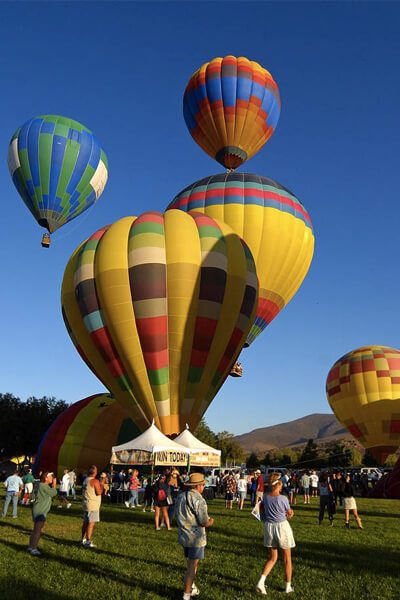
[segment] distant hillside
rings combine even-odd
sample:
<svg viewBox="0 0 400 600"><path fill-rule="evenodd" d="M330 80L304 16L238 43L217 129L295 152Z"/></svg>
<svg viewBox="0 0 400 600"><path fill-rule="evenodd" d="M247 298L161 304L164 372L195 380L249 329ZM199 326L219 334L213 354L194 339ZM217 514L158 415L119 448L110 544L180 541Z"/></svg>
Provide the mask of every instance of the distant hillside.
<svg viewBox="0 0 400 600"><path fill-rule="evenodd" d="M235 437L235 439L243 448L247 452L253 452L262 454L274 448L279 448L302 445L312 438L318 443L334 442L343 439L354 439L339 422L333 414L313 414L289 422L272 426L256 429L250 432Z"/></svg>

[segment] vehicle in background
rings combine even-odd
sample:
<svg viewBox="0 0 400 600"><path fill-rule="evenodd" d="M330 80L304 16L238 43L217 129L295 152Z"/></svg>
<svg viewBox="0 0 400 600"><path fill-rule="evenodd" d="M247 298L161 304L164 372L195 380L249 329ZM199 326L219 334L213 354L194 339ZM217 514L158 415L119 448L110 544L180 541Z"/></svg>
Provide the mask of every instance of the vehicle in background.
<svg viewBox="0 0 400 600"><path fill-rule="evenodd" d="M361 475L363 474L367 474L368 476L368 481L377 481L381 478L383 474L381 470L377 467L362 467L360 470Z"/></svg>

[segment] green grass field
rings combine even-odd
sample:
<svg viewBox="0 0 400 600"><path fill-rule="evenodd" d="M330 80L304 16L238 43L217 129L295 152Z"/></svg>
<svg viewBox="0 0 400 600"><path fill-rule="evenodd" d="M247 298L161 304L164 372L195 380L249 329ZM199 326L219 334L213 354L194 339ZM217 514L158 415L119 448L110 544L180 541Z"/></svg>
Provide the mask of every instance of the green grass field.
<svg viewBox="0 0 400 600"><path fill-rule="evenodd" d="M29 508L19 507L19 518L0 518L0 598L5 600L98 598L104 599L178 599L182 597L182 581L185 563L182 551L177 541L177 531L154 531L152 514L119 506L104 505L94 538L98 549L88 550L79 546L81 522L81 503L76 501L69 511L52 508L40 546L42 557L31 557L26 551L31 525L31 517ZM342 509L337 512L333 528L326 521L319 527L317 519L318 500L312 505L294 507L295 513L292 523L297 546L293 552L295 598L318 600L400 600L400 501L386 501L359 499L358 504L365 530L358 530L353 522L350 530L345 530ZM234 600L260 597L253 592L266 556L262 541L262 525L251 516L249 511L226 511L222 499L209 502L210 515L215 517L215 526L209 533L206 560L202 563L197 582L203 600L224 599ZM281 561L267 580L268 598L283 598L284 582Z"/></svg>

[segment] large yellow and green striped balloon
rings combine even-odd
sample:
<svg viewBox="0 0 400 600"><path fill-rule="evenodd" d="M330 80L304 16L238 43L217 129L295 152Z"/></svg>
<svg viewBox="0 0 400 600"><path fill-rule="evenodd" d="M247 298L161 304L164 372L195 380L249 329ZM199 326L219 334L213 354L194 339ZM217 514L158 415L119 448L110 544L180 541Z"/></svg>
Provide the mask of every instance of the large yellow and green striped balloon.
<svg viewBox="0 0 400 600"><path fill-rule="evenodd" d="M62 286L63 313L67 328L80 354L117 400L123 403L140 429L145 430L154 419L157 426L166 434L180 433L187 422L193 431L225 379L242 348L253 321L258 298L258 284L253 258L247 246L227 225L200 214L171 210L164 214L149 212L137 217L127 217L97 232L77 249L67 265Z"/></svg>
<svg viewBox="0 0 400 600"><path fill-rule="evenodd" d="M31 119L16 130L10 142L8 156L8 166L14 183L22 199L38 223L51 233L79 215L93 204L102 194L108 178L108 168L107 157L98 140L89 129L77 121L59 115L43 115Z"/></svg>

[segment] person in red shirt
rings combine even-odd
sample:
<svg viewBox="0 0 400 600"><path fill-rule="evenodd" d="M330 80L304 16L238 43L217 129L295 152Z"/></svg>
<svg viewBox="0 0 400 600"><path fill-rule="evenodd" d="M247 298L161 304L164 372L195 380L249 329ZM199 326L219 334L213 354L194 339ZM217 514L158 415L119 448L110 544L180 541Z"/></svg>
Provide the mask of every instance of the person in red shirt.
<svg viewBox="0 0 400 600"><path fill-rule="evenodd" d="M261 500L263 499L264 491L264 480L260 470L257 470L255 473L257 477L256 499L256 502L259 498Z"/></svg>
<svg viewBox="0 0 400 600"><path fill-rule="evenodd" d="M138 501L138 491L140 486L140 482L138 476L140 471L134 469L129 480L129 484L130 496L129 500L125 502L127 508L131 507L133 508L141 506Z"/></svg>

